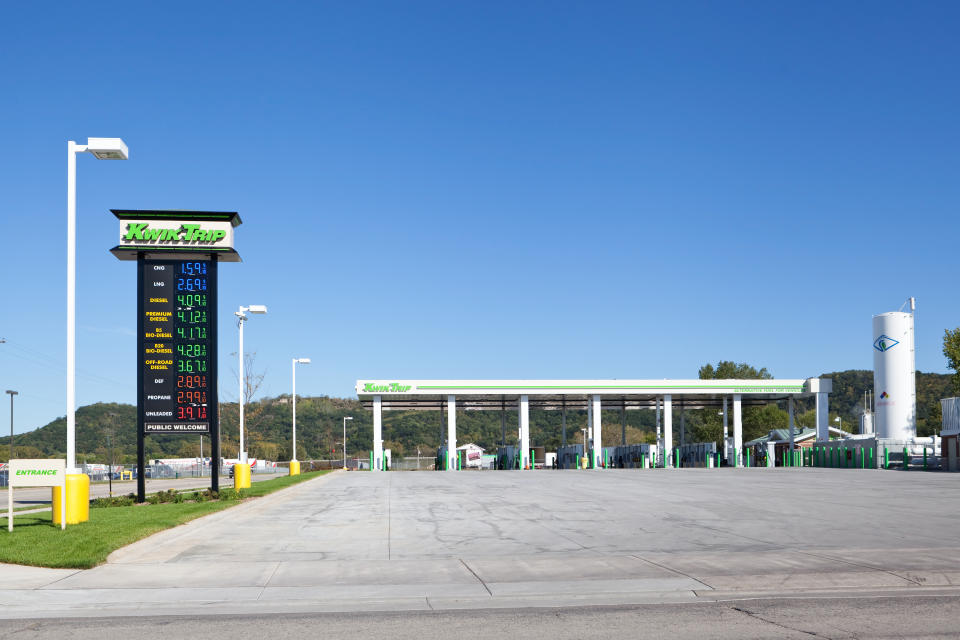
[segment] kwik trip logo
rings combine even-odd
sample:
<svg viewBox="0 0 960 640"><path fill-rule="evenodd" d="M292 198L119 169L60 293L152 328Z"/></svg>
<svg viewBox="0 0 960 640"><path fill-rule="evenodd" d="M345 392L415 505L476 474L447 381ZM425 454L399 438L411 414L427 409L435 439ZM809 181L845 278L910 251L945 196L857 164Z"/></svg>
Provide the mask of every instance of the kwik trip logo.
<svg viewBox="0 0 960 640"><path fill-rule="evenodd" d="M184 244L214 244L225 237L226 233L223 229L205 229L199 224L184 224L174 228L153 228L149 222L129 222L126 227L126 232L122 239L127 242L163 243Z"/></svg>
<svg viewBox="0 0 960 640"><path fill-rule="evenodd" d="M875 349L881 352L886 352L900 343L896 340L884 334L883 334L877 338L873 344Z"/></svg>
<svg viewBox="0 0 960 640"><path fill-rule="evenodd" d="M412 387L409 385L403 385L394 382L394 383L385 384L365 383L363 390L364 393L403 393L409 391Z"/></svg>

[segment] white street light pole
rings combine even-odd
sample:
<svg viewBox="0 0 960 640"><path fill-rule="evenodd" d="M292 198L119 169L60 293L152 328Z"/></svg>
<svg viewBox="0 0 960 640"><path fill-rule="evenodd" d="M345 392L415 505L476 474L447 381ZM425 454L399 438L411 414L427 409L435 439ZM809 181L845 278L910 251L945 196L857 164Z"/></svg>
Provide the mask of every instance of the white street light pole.
<svg viewBox="0 0 960 640"><path fill-rule="evenodd" d="M249 306L239 306L238 311L234 313L238 317L239 337L238 365L239 373L238 377L239 383L239 445L240 449L238 457L241 464L245 464L247 460L247 456L244 447L244 410L245 400L244 367L243 334L243 330L244 324L247 319L246 311L257 314L267 314L267 307L263 305L251 305Z"/></svg>
<svg viewBox="0 0 960 640"><path fill-rule="evenodd" d="M292 361L292 453L291 460L295 462L297 461L296 434L296 364L308 364L312 361L308 358L293 358Z"/></svg>
<svg viewBox="0 0 960 640"><path fill-rule="evenodd" d="M76 474L75 425L75 354L76 304L75 300L76 270L76 153L90 152L98 159L111 159L124 160L128 159L128 148L121 138L88 138L88 145L78 145L73 140L68 141L67 214L67 375L66 383L67 423L67 451L66 474Z"/></svg>
<svg viewBox="0 0 960 640"><path fill-rule="evenodd" d="M346 460L346 449L345 422L348 420L353 420L353 418L349 416L343 418L343 440L342 444L343 450L343 469L345 470L347 469Z"/></svg>

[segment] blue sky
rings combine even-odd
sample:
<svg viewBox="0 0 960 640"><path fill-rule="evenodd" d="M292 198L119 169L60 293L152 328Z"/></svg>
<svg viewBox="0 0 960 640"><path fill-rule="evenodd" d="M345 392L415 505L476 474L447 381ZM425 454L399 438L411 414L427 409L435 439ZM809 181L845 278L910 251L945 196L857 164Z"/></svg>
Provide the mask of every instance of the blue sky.
<svg viewBox="0 0 960 640"><path fill-rule="evenodd" d="M943 328L960 326L956 258L960 89L957 83L957 3L578 2L115 3L5 4L0 109L5 153L0 154L0 270L4 274L0 329L0 387L17 389L17 432L65 414L65 142L95 136L123 136L132 157L125 163L79 157L78 402L136 401L135 267L108 254L118 230L109 208L237 210L244 220L235 237L245 263L223 266L220 277L221 398L235 401L233 312L239 304L267 304L271 312L248 323L245 342L266 374L263 394L289 393L292 356L314 359L297 373L300 393L350 396L357 378L695 378L699 365L727 358L769 368L777 377L810 377L825 371L872 367L870 318L917 296L917 368L944 373Z"/></svg>

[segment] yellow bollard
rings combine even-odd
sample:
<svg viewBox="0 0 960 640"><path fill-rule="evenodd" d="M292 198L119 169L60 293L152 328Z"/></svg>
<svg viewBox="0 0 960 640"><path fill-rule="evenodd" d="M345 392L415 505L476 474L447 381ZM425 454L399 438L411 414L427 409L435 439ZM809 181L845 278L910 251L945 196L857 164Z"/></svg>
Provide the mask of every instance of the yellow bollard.
<svg viewBox="0 0 960 640"><path fill-rule="evenodd" d="M68 474L65 479L66 485L66 524L71 525L89 520L89 477L85 474ZM61 522L61 487L52 487L52 522L58 526Z"/></svg>
<svg viewBox="0 0 960 640"><path fill-rule="evenodd" d="M300 470L300 461L290 461L289 466L289 475L291 476L300 475L301 471Z"/></svg>
<svg viewBox="0 0 960 640"><path fill-rule="evenodd" d="M251 472L249 464L238 464L240 463L234 465L234 488L236 489L249 488L251 481Z"/></svg>

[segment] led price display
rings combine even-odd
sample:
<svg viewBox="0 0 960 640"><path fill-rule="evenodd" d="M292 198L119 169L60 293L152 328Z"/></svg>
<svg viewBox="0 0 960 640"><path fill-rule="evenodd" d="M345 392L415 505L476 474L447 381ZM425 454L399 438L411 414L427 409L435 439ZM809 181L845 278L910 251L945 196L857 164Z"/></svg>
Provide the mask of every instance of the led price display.
<svg viewBox="0 0 960 640"><path fill-rule="evenodd" d="M143 365L143 429L145 433L208 433L210 429L210 414L213 391L212 366L215 311L208 305L215 297L216 278L209 261L199 260L180 261L151 261L144 264L142 288L143 292L141 326Z"/></svg>

